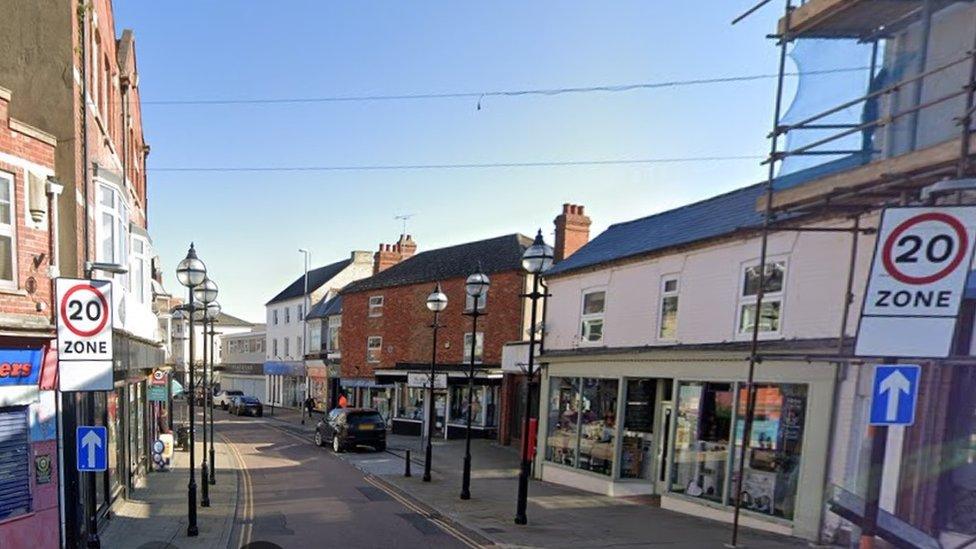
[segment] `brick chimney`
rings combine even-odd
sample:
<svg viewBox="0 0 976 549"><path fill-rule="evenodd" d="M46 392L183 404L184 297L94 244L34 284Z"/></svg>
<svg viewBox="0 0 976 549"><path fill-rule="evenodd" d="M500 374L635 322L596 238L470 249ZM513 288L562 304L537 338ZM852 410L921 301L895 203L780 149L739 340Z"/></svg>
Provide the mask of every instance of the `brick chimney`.
<svg viewBox="0 0 976 549"><path fill-rule="evenodd" d="M400 238L396 244L387 244L381 243L378 250L373 257L373 273L374 275L414 255L418 246L412 239L411 235L405 234L401 234Z"/></svg>
<svg viewBox="0 0 976 549"><path fill-rule="evenodd" d="M560 261L568 257L588 242L591 219L584 214L584 206L566 203L563 207L562 213L555 218L555 262Z"/></svg>

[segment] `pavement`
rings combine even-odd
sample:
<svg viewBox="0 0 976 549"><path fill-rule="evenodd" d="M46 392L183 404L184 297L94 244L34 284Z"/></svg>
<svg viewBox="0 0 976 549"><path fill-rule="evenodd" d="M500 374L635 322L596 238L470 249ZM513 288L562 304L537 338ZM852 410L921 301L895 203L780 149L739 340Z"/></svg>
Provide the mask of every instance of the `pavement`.
<svg viewBox="0 0 976 549"><path fill-rule="evenodd" d="M420 438L389 435L387 453L361 451L338 454L387 490L397 491L433 517L441 517L494 544L509 547L605 547L622 546L657 547L721 547L730 541L731 527L727 524L661 509L651 497L609 497L537 480L530 481L527 527L513 524L519 462L517 450L483 439L472 441L472 463L471 500L459 500L464 441L435 441L433 450L432 482L422 482L423 456ZM743 528L740 532L740 544L750 548L801 547L808 545L804 540ZM277 410L272 422L298 435L312 436L315 419L300 425L300 413L290 410ZM411 449L412 477L404 477L404 456L407 449Z"/></svg>
<svg viewBox="0 0 976 549"><path fill-rule="evenodd" d="M238 476L239 466L228 445L218 437L214 445L217 483L209 486L211 507L198 507L197 522L200 535L187 538L187 493L189 452L175 450L170 472L150 472L139 487L131 490L128 499L119 499L113 507L112 517L100 533L102 547L152 549L176 548L197 549L227 549L234 527L235 510L238 502ZM203 450L201 442L197 442L195 450L197 463L196 474L198 501L202 491L199 464Z"/></svg>

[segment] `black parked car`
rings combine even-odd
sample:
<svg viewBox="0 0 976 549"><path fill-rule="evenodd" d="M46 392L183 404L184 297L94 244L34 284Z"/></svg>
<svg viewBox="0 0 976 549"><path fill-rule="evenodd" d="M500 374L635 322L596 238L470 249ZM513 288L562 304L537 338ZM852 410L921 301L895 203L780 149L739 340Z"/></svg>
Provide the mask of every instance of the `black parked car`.
<svg viewBox="0 0 976 549"><path fill-rule="evenodd" d="M370 447L379 452L386 450L386 423L380 413L373 409L351 408L338 408L331 411L326 418L317 423L313 441L320 447L330 443L334 452L338 453L361 445Z"/></svg>
<svg viewBox="0 0 976 549"><path fill-rule="evenodd" d="M230 414L239 416L244 415L253 415L259 417L263 416L263 406L259 399L252 396L236 396L231 399L228 410Z"/></svg>

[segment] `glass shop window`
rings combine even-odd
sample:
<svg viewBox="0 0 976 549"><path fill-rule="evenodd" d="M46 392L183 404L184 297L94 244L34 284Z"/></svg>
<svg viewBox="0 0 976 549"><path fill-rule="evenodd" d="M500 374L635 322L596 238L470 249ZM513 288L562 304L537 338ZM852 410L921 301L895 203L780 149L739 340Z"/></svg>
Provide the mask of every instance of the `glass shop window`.
<svg viewBox="0 0 976 549"><path fill-rule="evenodd" d="M405 419L422 420L424 412L423 409L426 390L422 388L412 387L404 387L399 392L399 399L397 417Z"/></svg>
<svg viewBox="0 0 976 549"><path fill-rule="evenodd" d="M657 382L653 379L628 379L626 383L626 396L624 412L624 433L622 441L620 478L649 478L652 459L651 450L651 438L645 435L653 432L654 428Z"/></svg>
<svg viewBox="0 0 976 549"><path fill-rule="evenodd" d="M579 404L579 378L562 378L554 377L550 379L549 394L549 411L547 441L546 446L546 460L560 464L575 467L578 441Z"/></svg>
<svg viewBox="0 0 976 549"><path fill-rule="evenodd" d="M679 385L671 481L671 491L722 503L726 484L733 402L732 383L683 382Z"/></svg>

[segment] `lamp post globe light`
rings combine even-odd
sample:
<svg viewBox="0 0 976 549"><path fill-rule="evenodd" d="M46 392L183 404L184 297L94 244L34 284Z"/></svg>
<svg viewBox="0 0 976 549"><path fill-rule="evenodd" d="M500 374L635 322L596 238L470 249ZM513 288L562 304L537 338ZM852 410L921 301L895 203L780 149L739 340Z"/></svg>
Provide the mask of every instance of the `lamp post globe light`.
<svg viewBox="0 0 976 549"><path fill-rule="evenodd" d="M537 307L538 300L546 295L539 292L540 276L552 266L554 257L553 248L546 244L540 229L531 245L523 253L522 262L523 268L533 276L533 288L531 293L524 295L531 300L530 339L528 362L526 373L526 391L523 423L521 437L521 465L519 477L517 497L517 509L514 523L522 525L527 524L527 517L526 513L528 482L531 469L532 458L529 454L529 436L533 379L535 374L534 367L534 360L536 345Z"/></svg>
<svg viewBox="0 0 976 549"><path fill-rule="evenodd" d="M208 402L205 403L209 408L209 438L210 442L209 455L209 484L216 485L215 464L214 435L214 409L213 394L214 382L213 378L214 372L214 338L216 334L214 325L221 311L221 306L217 301L213 300L206 305L206 320L209 320L210 326L209 333L206 329L206 324L204 325L205 343L206 344L206 336L209 335L210 362L209 370L210 374L209 383L210 390L208 394Z"/></svg>
<svg viewBox="0 0 976 549"><path fill-rule="evenodd" d="M434 400L434 385L437 348L437 335L439 327L438 321L439 313L446 309L448 302L448 297L442 292L439 282L427 298L426 303L427 308L433 312L433 322L431 326L433 335L432 353L430 375L428 386L427 402L428 410L427 419L425 459L425 469L423 477L423 482L431 482L432 439L436 415Z"/></svg>
<svg viewBox="0 0 976 549"><path fill-rule="evenodd" d="M194 430L194 396L194 340L193 336L197 305L194 299L194 288L202 283L206 278L206 266L197 256L194 246L191 242L187 255L178 265L176 270L178 282L188 288L189 328L189 346L187 363L189 378L189 389L190 393L188 397L189 417L189 441L190 461L188 487L188 518L187 535L191 537L198 535L196 500L196 484L194 463L195 459Z"/></svg>
<svg viewBox="0 0 976 549"><path fill-rule="evenodd" d="M466 439L465 454L463 463L462 490L459 499L466 500L470 499L471 454L470 449L471 442L472 400L474 385L477 339L477 329L478 317L483 315L480 310L482 299L487 293L490 286L490 281L488 276L482 273L475 273L468 277L465 284L466 293L473 298L471 310L464 314L472 317L470 364L468 379L466 418Z"/></svg>

